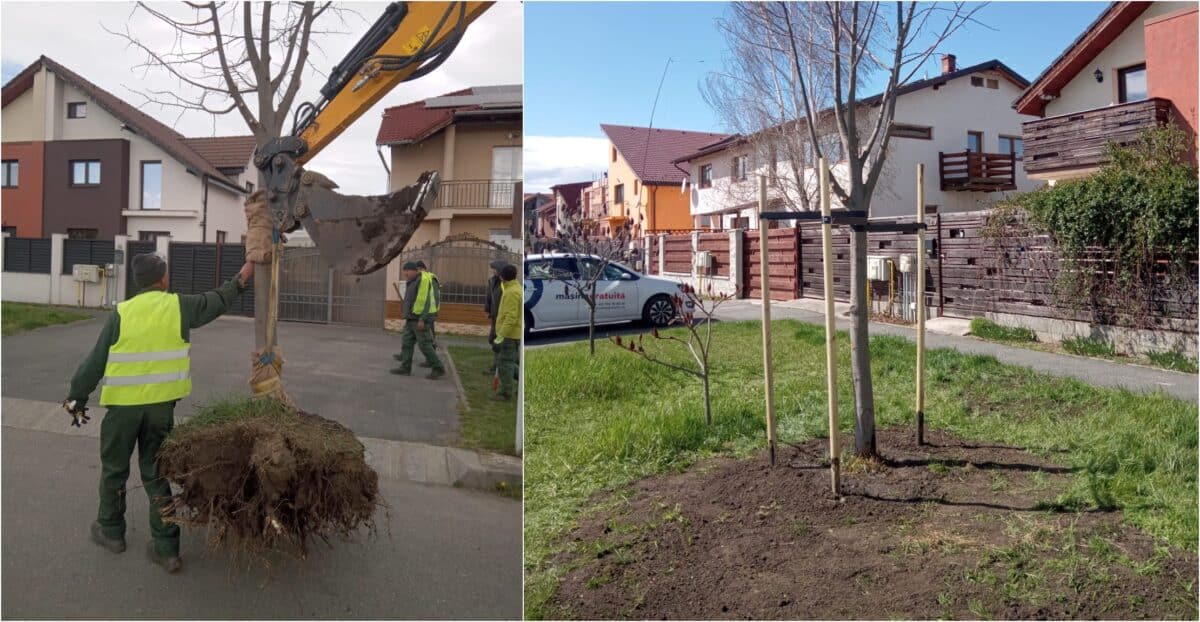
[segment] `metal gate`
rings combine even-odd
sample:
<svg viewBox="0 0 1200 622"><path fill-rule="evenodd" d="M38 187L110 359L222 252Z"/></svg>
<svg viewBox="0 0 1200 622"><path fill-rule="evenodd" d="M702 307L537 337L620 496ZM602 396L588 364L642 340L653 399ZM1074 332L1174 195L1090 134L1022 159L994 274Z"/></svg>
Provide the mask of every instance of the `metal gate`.
<svg viewBox="0 0 1200 622"><path fill-rule="evenodd" d="M384 326L385 304L386 270L381 270L369 275L361 276L335 271L322 261L317 248L285 248L280 262L279 320L347 324L380 328Z"/></svg>
<svg viewBox="0 0 1200 622"><path fill-rule="evenodd" d="M424 260L430 270L438 275L441 291L441 303L475 305L481 308L485 300L487 282L492 273L489 264L497 259L521 268L522 256L501 245L464 234L450 237L436 243L404 252L397 261L402 262Z"/></svg>

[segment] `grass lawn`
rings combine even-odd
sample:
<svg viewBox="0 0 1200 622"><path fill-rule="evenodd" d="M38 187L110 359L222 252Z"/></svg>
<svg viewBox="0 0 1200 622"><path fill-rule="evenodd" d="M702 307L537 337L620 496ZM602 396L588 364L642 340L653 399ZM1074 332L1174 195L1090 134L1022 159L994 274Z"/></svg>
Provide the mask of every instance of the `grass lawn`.
<svg viewBox="0 0 1200 622"><path fill-rule="evenodd" d="M525 568L527 617L539 618L563 571L553 560L592 495L652 474L681 470L698 459L715 454L745 455L765 445L762 405L761 334L758 322L721 323L714 331L713 427L704 426L700 383L603 343L591 358L584 343L535 349L526 352ZM1195 550L1197 535L1197 406L1162 394L1142 395L1123 390L1107 389L999 363L995 358L943 349L927 352L927 425L967 439L1005 443L1052 456L1055 462L1078 469L1071 488L1055 501L1059 509L1120 508L1128 521L1177 547ZM773 324L779 440L794 442L825 436L824 328L784 319ZM871 339L877 422L883 435L888 425L912 422L915 346L905 338L881 335ZM852 430L853 410L848 337L839 333L839 414L843 432ZM683 364L686 352L663 348L663 357Z"/></svg>
<svg viewBox="0 0 1200 622"><path fill-rule="evenodd" d="M478 341L481 347L458 345L447 346L466 393L469 407L460 413L460 435L463 446L508 454L515 454L516 401L499 402L488 398L492 393L492 376L484 374L492 363L492 350L486 346L486 338L474 339L462 336L454 336L457 341Z"/></svg>
<svg viewBox="0 0 1200 622"><path fill-rule="evenodd" d="M1117 353L1111 345L1103 341L1086 337L1078 337L1064 340L1059 343L1050 343L1038 342L1036 336L1032 330L1026 328L1006 327L983 318L976 318L971 321L970 334L981 339L1055 353L1066 353L1121 362L1130 362L1175 371L1194 374L1200 371L1196 360L1177 352L1152 353L1139 357Z"/></svg>
<svg viewBox="0 0 1200 622"><path fill-rule="evenodd" d="M54 306L7 302L2 302L0 306L0 315L2 315L2 335L7 336L45 326L67 323L87 319L91 316Z"/></svg>

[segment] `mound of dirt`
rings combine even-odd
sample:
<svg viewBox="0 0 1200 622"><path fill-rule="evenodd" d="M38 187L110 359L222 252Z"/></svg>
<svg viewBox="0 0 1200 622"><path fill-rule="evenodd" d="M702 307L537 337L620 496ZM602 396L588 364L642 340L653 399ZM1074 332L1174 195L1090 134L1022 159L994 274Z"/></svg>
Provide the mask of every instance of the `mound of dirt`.
<svg viewBox="0 0 1200 622"><path fill-rule="evenodd" d="M374 529L373 516L378 504L378 475L365 462L364 447L349 429L336 422L266 400L249 400L219 405L178 426L161 448L158 459L160 473L182 489L163 510L169 520L186 525L208 527L213 545L225 544L252 552L293 544L303 556L312 537L327 540L330 535L348 536L362 526Z"/></svg>
<svg viewBox="0 0 1200 622"><path fill-rule="evenodd" d="M917 446L912 429L892 428L878 436L882 463L850 462L844 465L842 499L831 496L824 439L781 451L781 465L771 468L764 454L750 460L721 459L702 463L685 473L647 479L633 484L631 491L598 497L555 563L566 570L547 616L589 619L789 619L1196 618L1197 554L1166 548L1122 521L1120 512L1054 512L1043 509L1069 485L1072 472L1015 448L966 442L932 430L926 446Z"/></svg>

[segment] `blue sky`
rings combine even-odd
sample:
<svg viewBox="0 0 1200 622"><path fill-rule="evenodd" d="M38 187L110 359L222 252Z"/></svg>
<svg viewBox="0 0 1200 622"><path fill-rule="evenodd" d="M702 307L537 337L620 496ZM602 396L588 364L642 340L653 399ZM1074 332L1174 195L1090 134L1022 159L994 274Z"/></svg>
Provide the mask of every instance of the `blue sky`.
<svg viewBox="0 0 1200 622"><path fill-rule="evenodd" d="M726 129L705 103L700 88L706 74L720 69L726 45L714 22L728 10L725 2L540 2L525 3L525 189L545 192L552 184L596 179L606 167L606 143L598 124L648 125L658 86L668 59L672 58L653 119L654 127L721 132ZM1107 2L1000 2L985 5L975 16L983 25L967 24L937 51L955 54L961 67L997 58L1028 79L1032 80L1105 9ZM916 78L940 72L936 55Z"/></svg>
<svg viewBox="0 0 1200 622"><path fill-rule="evenodd" d="M726 3L688 3L642 2L589 3L530 2L525 5L526 31L526 134L546 136L600 136L599 122L645 126L649 121L656 90L668 58L676 59L670 66L655 115L655 127L716 131L723 129L700 95L700 84L707 73L718 68L726 45L713 21L725 13ZM961 67L997 58L1031 81L1108 6L1106 2L993 2L976 15L987 27L970 23L945 43L941 51L955 54ZM937 71L936 57L927 68L931 75Z"/></svg>

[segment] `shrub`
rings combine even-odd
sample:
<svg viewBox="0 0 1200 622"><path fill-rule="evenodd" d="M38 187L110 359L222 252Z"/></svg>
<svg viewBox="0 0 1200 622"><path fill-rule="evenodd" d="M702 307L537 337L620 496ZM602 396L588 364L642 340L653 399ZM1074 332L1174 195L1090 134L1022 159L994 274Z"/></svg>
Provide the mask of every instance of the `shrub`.
<svg viewBox="0 0 1200 622"><path fill-rule="evenodd" d="M1013 342L1036 342L1036 334L1030 329L1022 327L1007 327L983 318L976 318L971 321L971 334L986 340Z"/></svg>

